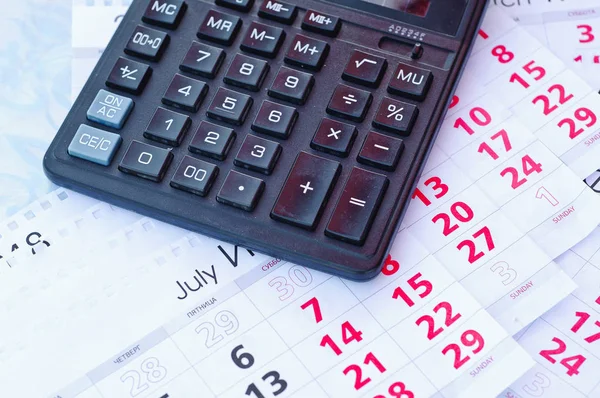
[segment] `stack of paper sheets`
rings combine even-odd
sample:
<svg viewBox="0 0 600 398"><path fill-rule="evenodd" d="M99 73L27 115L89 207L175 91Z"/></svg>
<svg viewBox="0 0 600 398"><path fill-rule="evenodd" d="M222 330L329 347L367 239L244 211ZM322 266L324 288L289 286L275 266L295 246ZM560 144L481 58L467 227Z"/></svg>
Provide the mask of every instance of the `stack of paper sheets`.
<svg viewBox="0 0 600 398"><path fill-rule="evenodd" d="M574 9L573 3L522 8L512 16L525 24L524 28L498 7L490 7L464 75L382 274L369 283L354 283L170 226L59 188L0 224L0 383L7 396L30 397L328 397L600 397L600 229L600 197L582 182L600 166L600 100L589 72L594 66L594 46L600 9ZM73 9L73 92L77 93L128 3L75 2Z"/></svg>

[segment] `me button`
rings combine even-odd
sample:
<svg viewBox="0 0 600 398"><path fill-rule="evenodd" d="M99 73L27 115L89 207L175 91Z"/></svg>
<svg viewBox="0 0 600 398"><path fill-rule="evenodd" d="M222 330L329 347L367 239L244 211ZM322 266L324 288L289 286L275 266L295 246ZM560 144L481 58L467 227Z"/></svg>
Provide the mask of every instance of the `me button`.
<svg viewBox="0 0 600 398"><path fill-rule="evenodd" d="M117 134L108 132L82 124L78 129L67 150L69 155L93 162L105 166L109 165L121 142L121 137Z"/></svg>

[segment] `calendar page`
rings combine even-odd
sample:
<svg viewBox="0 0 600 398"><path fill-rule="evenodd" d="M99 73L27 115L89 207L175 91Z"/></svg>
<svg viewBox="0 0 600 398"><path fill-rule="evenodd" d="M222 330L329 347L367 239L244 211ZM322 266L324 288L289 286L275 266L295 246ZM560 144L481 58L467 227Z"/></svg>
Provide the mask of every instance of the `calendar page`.
<svg viewBox="0 0 600 398"><path fill-rule="evenodd" d="M446 396L481 396L482 392L499 392L531 366L530 360L501 327L431 255L415 266L386 271L387 287L359 300L362 285L346 283L338 278L230 246L192 234L132 264L134 252L130 247L148 242L152 220L142 219L135 223L139 228L126 227L78 264L52 264L53 272L61 275L51 284L43 277L12 299L1 299L3 324L20 326L3 330L0 382L4 390L18 392L23 396L40 396L62 381L67 386L54 396L110 396L185 396L192 390L202 396L260 396L279 391L282 396L387 396L402 391L428 397L440 391ZM145 372L156 365L164 374L147 380ZM24 383L23 376L36 373L36 383ZM61 366L52 366L60 354ZM43 261L49 250L35 258ZM34 308L38 316L28 316Z"/></svg>
<svg viewBox="0 0 600 398"><path fill-rule="evenodd" d="M600 228L587 239L557 259L562 268L573 276L579 287L575 292L527 328L525 332L517 339L536 361L536 365L500 396L505 398L522 397L555 397L559 396L578 397L600 397L600 380L597 373L600 362Z"/></svg>

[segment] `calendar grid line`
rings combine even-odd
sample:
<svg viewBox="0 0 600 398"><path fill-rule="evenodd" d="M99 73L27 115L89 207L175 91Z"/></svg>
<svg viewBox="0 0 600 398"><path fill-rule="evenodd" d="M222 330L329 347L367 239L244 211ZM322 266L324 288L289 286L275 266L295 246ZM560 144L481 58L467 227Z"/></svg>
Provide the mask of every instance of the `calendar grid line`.
<svg viewBox="0 0 600 398"><path fill-rule="evenodd" d="M189 364L191 366L180 373L182 374L190 370L190 369L194 371L198 377L204 384L209 390L212 394L216 396L215 392L214 392L210 386L204 379L200 374L194 365L185 353L173 338L171 334L170 333L168 337Z"/></svg>

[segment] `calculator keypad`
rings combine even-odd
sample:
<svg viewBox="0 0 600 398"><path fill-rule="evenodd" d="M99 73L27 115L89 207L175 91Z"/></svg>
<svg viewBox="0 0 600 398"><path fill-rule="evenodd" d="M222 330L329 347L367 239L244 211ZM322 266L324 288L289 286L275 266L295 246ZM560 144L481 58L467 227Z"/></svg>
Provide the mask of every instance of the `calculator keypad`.
<svg viewBox="0 0 600 398"><path fill-rule="evenodd" d="M215 0L213 6L173 0L151 1L140 22L133 23L109 72L101 77L104 89L87 106L86 122L78 129L68 148L69 155L108 167L117 153L121 156L116 167L122 172L162 184L147 184L177 198L191 197L201 203L201 210L227 209L224 214L245 214L228 206L250 212L263 226L295 231L301 237L313 230L323 242L371 247L379 236L369 232L382 207L388 212L397 192L388 192L389 183L402 185L398 178L412 166L403 156L405 144L413 155L424 125L418 122L430 114L419 115L435 76L418 61L408 61L378 48L351 45L351 36L344 34L344 41L334 39L342 29L355 30L336 16L278 1ZM90 127L96 125L118 130L122 135ZM195 8L193 13L184 20L187 7Z"/></svg>

